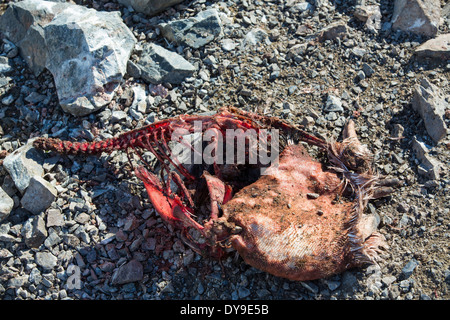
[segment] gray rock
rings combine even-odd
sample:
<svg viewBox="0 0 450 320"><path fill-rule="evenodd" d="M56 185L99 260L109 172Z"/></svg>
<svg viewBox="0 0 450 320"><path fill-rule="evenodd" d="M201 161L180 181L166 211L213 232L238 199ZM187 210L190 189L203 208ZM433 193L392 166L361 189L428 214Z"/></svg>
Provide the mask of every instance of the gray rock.
<svg viewBox="0 0 450 320"><path fill-rule="evenodd" d="M59 236L57 232L52 229L49 230L49 235L44 242L44 245L49 249L50 249L54 246L60 243L62 240Z"/></svg>
<svg viewBox="0 0 450 320"><path fill-rule="evenodd" d="M238 290L238 295L240 299L243 299L249 296L250 296L251 292L248 288L244 287L239 287Z"/></svg>
<svg viewBox="0 0 450 320"><path fill-rule="evenodd" d="M38 265L45 269L50 270L54 268L57 264L57 257L55 257L52 253L44 251L45 252L37 252L35 258L37 266Z"/></svg>
<svg viewBox="0 0 450 320"><path fill-rule="evenodd" d="M392 17L392 28L395 30L400 30L430 37L434 37L437 34L440 22L440 0L396 0L394 6L394 11Z"/></svg>
<svg viewBox="0 0 450 320"><path fill-rule="evenodd" d="M44 172L42 165L44 161L42 154L32 146L33 139L30 139L27 144L16 150L7 156L4 160L3 165L10 175L14 182L17 189L23 194L30 183L30 179L34 176L42 176Z"/></svg>
<svg viewBox="0 0 450 320"><path fill-rule="evenodd" d="M0 56L0 74L6 73L12 71L13 69L10 63L8 58L4 56Z"/></svg>
<svg viewBox="0 0 450 320"><path fill-rule="evenodd" d="M414 270L419 264L419 263L416 259L412 258L402 269L402 274L405 278L405 279L409 278L412 274Z"/></svg>
<svg viewBox="0 0 450 320"><path fill-rule="evenodd" d="M24 195L21 200L21 203L24 208L29 211L36 215L41 213L45 211L51 204L54 200L57 195L57 191L54 186L44 179L39 176L35 176L30 179L29 185Z"/></svg>
<svg viewBox="0 0 450 320"><path fill-rule="evenodd" d="M131 7L138 12L141 12L151 16L161 12L170 7L174 5L182 2L184 0L118 0L118 2Z"/></svg>
<svg viewBox="0 0 450 320"><path fill-rule="evenodd" d="M344 110L342 106L342 102L341 102L340 98L337 97L332 95L328 95L327 102L326 100L325 109L323 109L327 112L343 112Z"/></svg>
<svg viewBox="0 0 450 320"><path fill-rule="evenodd" d="M386 286L388 286L395 282L397 280L395 276L385 276L381 278L381 282Z"/></svg>
<svg viewBox="0 0 450 320"><path fill-rule="evenodd" d="M433 39L428 40L419 46L415 49L415 54L419 59L428 58L443 61L450 59L450 33L442 34Z"/></svg>
<svg viewBox="0 0 450 320"><path fill-rule="evenodd" d="M0 222L6 218L8 217L14 206L14 201L0 186Z"/></svg>
<svg viewBox="0 0 450 320"><path fill-rule="evenodd" d="M265 42L269 41L267 32L259 28L254 28L247 33L244 38L241 45L241 48L251 48L264 42Z"/></svg>
<svg viewBox="0 0 450 320"><path fill-rule="evenodd" d="M375 72L375 71L369 64L365 63L362 65L362 69L366 77L368 77L372 76Z"/></svg>
<svg viewBox="0 0 450 320"><path fill-rule="evenodd" d="M111 119L110 119L112 123L114 123L122 121L122 120L126 119L127 115L124 111L118 110L114 111L113 111L111 115Z"/></svg>
<svg viewBox="0 0 450 320"><path fill-rule="evenodd" d="M199 13L194 17L186 19L178 20L167 23L160 24L159 27L163 36L169 40L174 42L178 45L188 46L196 49L201 47L212 41L222 33L222 28L217 9L209 9Z"/></svg>
<svg viewBox="0 0 450 320"><path fill-rule="evenodd" d="M22 286L27 282L28 278L29 277L24 275L22 276L17 276L8 280L8 282L7 287L11 288L15 288L16 289Z"/></svg>
<svg viewBox="0 0 450 320"><path fill-rule="evenodd" d="M292 13L299 13L307 11L313 11L313 7L310 3L306 2L299 2L301 3L296 3L291 6L290 6L288 11Z"/></svg>
<svg viewBox="0 0 450 320"><path fill-rule="evenodd" d="M128 59L136 41L132 33L125 25L117 12L102 12L69 3L57 3L48 1L32 0L27 0L16 3L10 3L10 7L0 19L0 30L20 48L22 56L36 75L40 74L46 67L53 75L59 100L63 110L77 116L81 116L94 112L110 102L125 73Z"/></svg>
<svg viewBox="0 0 450 320"><path fill-rule="evenodd" d="M411 104L414 110L419 113L423 120L427 131L430 137L437 143L447 135L447 127L444 120L445 110L449 108L449 103L444 98L440 90L427 79L423 78L420 84L415 86Z"/></svg>
<svg viewBox="0 0 450 320"><path fill-rule="evenodd" d="M143 48L141 59L136 64L141 70L141 78L153 84L157 84L166 82L174 84L179 84L186 78L192 76L196 68L181 56L158 45L151 43L146 43Z"/></svg>
<svg viewBox="0 0 450 320"><path fill-rule="evenodd" d="M65 224L64 218L59 209L49 209L47 212L47 227L60 226L64 226Z"/></svg>
<svg viewBox="0 0 450 320"><path fill-rule="evenodd" d="M48 235L48 233L46 229L44 220L41 215L30 218L26 221L23 226L21 232L24 238L25 243L28 247L33 248L38 248L44 242Z"/></svg>
<svg viewBox="0 0 450 320"><path fill-rule="evenodd" d="M235 42L231 39L226 38L226 39L221 40L221 48L225 51L232 51L237 47L237 43Z"/></svg>
<svg viewBox="0 0 450 320"><path fill-rule="evenodd" d="M428 149L423 142L418 141L416 137L413 137L412 148L414 151L417 158L420 162L418 169L419 174L429 179L436 180L440 179L440 173L442 165L439 161L429 155Z"/></svg>
<svg viewBox="0 0 450 320"><path fill-rule="evenodd" d="M112 277L112 284L123 284L143 280L143 266L139 261L135 260L131 260L131 261L117 268L115 272Z"/></svg>

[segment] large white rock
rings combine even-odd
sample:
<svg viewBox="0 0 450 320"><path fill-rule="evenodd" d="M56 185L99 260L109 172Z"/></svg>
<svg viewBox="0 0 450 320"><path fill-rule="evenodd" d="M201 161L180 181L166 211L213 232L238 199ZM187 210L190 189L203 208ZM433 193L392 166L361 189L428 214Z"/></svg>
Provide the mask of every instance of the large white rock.
<svg viewBox="0 0 450 320"><path fill-rule="evenodd" d="M445 99L440 89L424 77L419 84L415 86L411 104L414 110L419 113L423 120L428 134L437 143L447 135L447 127L444 119L445 111L449 108L449 104Z"/></svg>
<svg viewBox="0 0 450 320"><path fill-rule="evenodd" d="M77 116L81 116L94 112L110 102L126 71L127 62L136 42L135 38L132 33L123 22L118 12L101 12L73 4L36 0L27 0L15 3L11 3L4 15L0 17L0 30L13 42L19 47L23 58L36 75L40 74L46 67L53 75L60 104L65 111Z"/></svg>
<svg viewBox="0 0 450 320"><path fill-rule="evenodd" d="M395 30L400 30L430 37L434 37L437 34L440 22L440 0L395 0L394 10L392 18L392 28Z"/></svg>

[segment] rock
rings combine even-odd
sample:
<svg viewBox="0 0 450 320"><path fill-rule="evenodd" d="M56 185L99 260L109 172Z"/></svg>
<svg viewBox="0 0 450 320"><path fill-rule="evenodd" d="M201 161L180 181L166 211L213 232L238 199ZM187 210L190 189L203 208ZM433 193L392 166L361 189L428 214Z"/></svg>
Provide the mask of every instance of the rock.
<svg viewBox="0 0 450 320"><path fill-rule="evenodd" d="M6 218L8 217L14 206L14 201L0 186L0 222Z"/></svg>
<svg viewBox="0 0 450 320"><path fill-rule="evenodd" d="M232 51L237 47L237 43L235 42L231 39L226 38L226 39L221 40L221 48L225 51Z"/></svg>
<svg viewBox="0 0 450 320"><path fill-rule="evenodd" d="M259 28L254 28L247 33L242 41L241 48L251 48L263 42L268 41L268 33L263 30Z"/></svg>
<svg viewBox="0 0 450 320"><path fill-rule="evenodd" d="M110 102L126 71L127 62L136 41L132 33L123 22L118 12L100 12L80 6L74 4L35 0L27 0L16 3L10 3L10 7L0 19L0 30L13 42L20 48L21 54L34 74L39 75L45 68L52 72L60 104L63 110L76 116L82 116L94 112Z"/></svg>
<svg viewBox="0 0 450 320"><path fill-rule="evenodd" d="M30 179L29 185L24 195L21 200L21 203L24 208L29 211L36 215L41 213L45 211L51 204L54 200L57 195L56 188L47 181L39 176L35 176Z"/></svg>
<svg viewBox="0 0 450 320"><path fill-rule="evenodd" d="M299 57L301 58L305 53L308 46L308 44L306 43L300 43L302 44L297 44L291 47L288 52L287 57L295 60Z"/></svg>
<svg viewBox="0 0 450 320"><path fill-rule="evenodd" d="M50 249L54 246L60 243L62 240L59 236L57 232L52 229L49 230L49 235L44 242L44 245L49 249Z"/></svg>
<svg viewBox="0 0 450 320"><path fill-rule="evenodd" d="M49 209L47 212L47 227L60 226L64 226L65 224L64 218L59 209Z"/></svg>
<svg viewBox="0 0 450 320"><path fill-rule="evenodd" d="M424 58L428 58L443 61L450 59L450 33L442 34L433 39L431 39L422 44L415 49L415 55L419 58L423 59Z"/></svg>
<svg viewBox="0 0 450 320"><path fill-rule="evenodd" d="M132 110L141 115L146 113L147 107L147 95L144 87L140 85L139 85L132 87L132 88L134 95L133 101L130 107L130 111Z"/></svg>
<svg viewBox="0 0 450 320"><path fill-rule="evenodd" d="M182 2L184 0L118 0L118 2L126 6L130 6L138 12L141 12L150 16L157 14L174 5Z"/></svg>
<svg viewBox="0 0 450 320"><path fill-rule="evenodd" d="M369 64L365 63L362 66L362 70L364 73L366 77L371 77L375 72L375 71Z"/></svg>
<svg viewBox="0 0 450 320"><path fill-rule="evenodd" d="M144 45L142 54L140 59L136 64L141 70L141 78L153 84L157 84L167 82L173 84L179 84L186 78L192 76L195 70L195 67L182 57L176 53L170 51L158 45L151 43L145 43Z"/></svg>
<svg viewBox="0 0 450 320"><path fill-rule="evenodd" d="M360 5L355 7L354 16L359 20L365 23L365 28L369 31L376 34L381 27L381 17L380 7L377 5Z"/></svg>
<svg viewBox="0 0 450 320"><path fill-rule="evenodd" d="M32 146L33 139L30 139L27 144L21 147L10 154L4 159L3 164L4 168L7 170L14 182L17 189L23 194L30 183L30 179L34 176L42 176L44 172L42 165L44 161L42 154Z"/></svg>
<svg viewBox="0 0 450 320"><path fill-rule="evenodd" d="M340 98L337 97L332 95L328 95L327 102L326 100L325 109L323 109L327 112L343 112L344 110L342 106L342 102L341 102Z"/></svg>
<svg viewBox="0 0 450 320"><path fill-rule="evenodd" d="M35 261L36 259L36 264L40 266L45 269L50 270L54 268L57 264L57 259L52 253L43 251L45 252L38 252L37 251Z"/></svg>
<svg viewBox="0 0 450 320"><path fill-rule="evenodd" d="M437 34L440 22L440 0L396 0L394 6L394 11L392 17L392 28L395 30L399 30L429 37L433 37Z"/></svg>
<svg viewBox="0 0 450 320"><path fill-rule="evenodd" d="M118 110L112 112L110 121L113 123L121 122L121 121L126 119L127 118L127 114L124 111Z"/></svg>
<svg viewBox="0 0 450 320"><path fill-rule="evenodd" d="M290 6L288 11L291 13L301 13L307 11L313 11L313 7L310 3L306 2L299 2L301 3L296 3Z"/></svg>
<svg viewBox="0 0 450 320"><path fill-rule="evenodd" d="M395 282L398 279L394 276L385 276L381 278L381 282L386 286L388 286Z"/></svg>
<svg viewBox="0 0 450 320"><path fill-rule="evenodd" d="M411 103L414 110L419 113L423 120L427 131L430 137L437 143L447 135L447 127L444 120L445 111L449 108L449 103L444 98L440 90L427 79L423 78L420 84L415 86Z"/></svg>
<svg viewBox="0 0 450 320"><path fill-rule="evenodd" d="M402 270L402 274L406 280L407 279L412 275L412 274L414 270L419 264L419 263L416 259L412 258L403 268Z"/></svg>
<svg viewBox="0 0 450 320"><path fill-rule="evenodd" d="M8 58L3 56L0 56L0 74L8 73L9 72L13 70L12 66L11 66Z"/></svg>
<svg viewBox="0 0 450 320"><path fill-rule="evenodd" d="M440 179L440 173L442 164L440 162L429 155L428 150L424 143L418 141L416 137L413 137L412 148L414 150L416 157L420 162L418 170L419 174L429 179L436 180Z"/></svg>
<svg viewBox="0 0 450 320"><path fill-rule="evenodd" d="M143 280L143 266L139 261L135 260L131 260L131 261L123 265L116 269L115 273L113 275L111 280L112 284L123 284Z"/></svg>
<svg viewBox="0 0 450 320"><path fill-rule="evenodd" d="M318 40L321 41L329 40L333 40L337 38L342 38L346 37L348 32L347 28L347 24L339 21L339 22L332 23L323 29L318 32Z"/></svg>
<svg viewBox="0 0 450 320"><path fill-rule="evenodd" d="M91 220L89 219L91 219L89 215L83 212L79 213L73 220L80 224L85 224Z"/></svg>
<svg viewBox="0 0 450 320"><path fill-rule="evenodd" d="M24 237L25 244L31 248L37 248L43 244L48 235L47 231L45 227L45 222L41 215L30 218L26 221L23 226L21 232Z"/></svg>
<svg viewBox="0 0 450 320"><path fill-rule="evenodd" d="M188 46L197 49L205 45L221 35L222 29L220 18L216 9L210 9L208 10L202 11L194 17L186 19L178 20L167 23L160 24L159 27L163 36L169 40L174 42L178 45Z"/></svg>

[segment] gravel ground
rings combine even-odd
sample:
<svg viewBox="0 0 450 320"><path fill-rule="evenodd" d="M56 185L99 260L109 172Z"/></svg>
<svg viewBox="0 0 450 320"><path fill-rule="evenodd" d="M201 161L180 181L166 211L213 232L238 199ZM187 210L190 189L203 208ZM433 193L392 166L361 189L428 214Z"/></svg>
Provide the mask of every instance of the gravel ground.
<svg viewBox="0 0 450 320"><path fill-rule="evenodd" d="M200 257L182 242L178 232L165 225L147 201L142 185L123 169L128 160L125 154L114 152L108 155L81 157L46 154L44 178L57 186L58 196L30 229L42 231L45 239L39 247L29 249L24 232L34 215L20 206L21 193L16 190L5 168L0 167L0 184L13 195L15 206L9 217L0 223L0 299L200 299L204 300L219 299L390 299L394 300L449 299L450 271L449 245L450 181L448 167L444 166L438 179L426 179L420 173L419 162L412 148L414 135L432 148L429 155L443 163L448 163L450 146L446 139L436 145L427 134L423 120L410 106L414 87L425 76L449 98L449 61L418 60L412 53L427 38L393 31L384 23L392 20L393 1L381 0L365 1L380 6L383 26L377 35L367 31L363 23L354 17L355 1L330 1L312 11L294 12L282 1L242 0L222 1L186 1L153 18L129 10L113 1L85 1L76 3L102 10L120 10L123 18L140 43L154 42L179 53L198 68L196 74L179 85L167 85L169 95L164 99L152 98L142 119L137 120L130 115L132 87L141 84L149 91L149 85L128 75L112 103L95 114L78 118L64 113L59 106L51 74L46 72L35 78L19 55L12 58L13 70L7 74L9 82L0 88L0 152L3 157L25 144L29 138L47 134L78 141L110 137L152 121L181 114L211 111L225 105L233 105L249 110L259 110L304 126L315 135L338 138L346 119L354 118L361 138L377 156L376 167L379 173L400 178L405 183L390 197L371 202L368 209L381 217L380 229L391 245L379 265L350 270L327 279L302 282L290 281L272 276L251 267L233 255L220 262ZM211 6L220 10L224 35L198 49L182 48L168 42L159 33L156 23L193 16ZM260 46L247 45L243 50L231 49L233 43L239 44L251 30L258 27L267 32L267 42ZM335 21L346 25L345 37L316 42L313 36ZM137 281L128 282L125 278L141 268L144 275ZM441 34L449 32L450 19L444 18L439 30ZM45 97L36 103L24 101L33 92ZM337 98L331 103L338 107L335 112L326 108L330 95ZM73 286L72 277L79 270L80 287ZM300 52L294 50L305 43ZM130 59L137 60L138 51Z"/></svg>

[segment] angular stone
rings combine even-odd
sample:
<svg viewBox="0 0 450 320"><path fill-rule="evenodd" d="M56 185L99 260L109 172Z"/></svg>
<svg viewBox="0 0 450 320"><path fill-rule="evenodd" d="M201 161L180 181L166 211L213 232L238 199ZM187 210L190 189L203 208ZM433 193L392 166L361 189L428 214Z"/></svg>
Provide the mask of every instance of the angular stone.
<svg viewBox="0 0 450 320"><path fill-rule="evenodd" d="M337 38L342 38L346 37L348 32L347 28L347 24L343 22L334 22L336 23L332 23L323 29L319 31L318 36L318 40L321 41L329 40L333 40Z"/></svg>
<svg viewBox="0 0 450 320"><path fill-rule="evenodd" d="M21 232L24 238L25 243L28 247L33 248L38 248L44 242L48 235L45 225L44 219L40 215L31 218L26 221L23 226Z"/></svg>
<svg viewBox="0 0 450 320"><path fill-rule="evenodd" d="M36 150L32 145L34 139L30 139L27 144L16 150L4 158L3 165L6 170L7 170L14 182L17 189L23 194L30 183L30 179L34 176L42 176L44 172L42 165L44 161L42 153Z"/></svg>
<svg viewBox="0 0 450 320"><path fill-rule="evenodd" d="M268 41L268 36L267 32L262 29L258 28L254 28L247 33L244 38L241 45L242 48L251 48L257 45L259 45L267 41Z"/></svg>
<svg viewBox="0 0 450 320"><path fill-rule="evenodd" d="M160 24L159 27L163 36L170 41L174 42L178 45L188 46L196 49L201 47L212 41L222 33L222 27L218 12L216 9L209 9L199 13L194 17L186 19L178 20L167 23Z"/></svg>
<svg viewBox="0 0 450 320"><path fill-rule="evenodd" d="M83 212L79 214L73 219L78 223L81 224L86 224L91 219L89 215Z"/></svg>
<svg viewBox="0 0 450 320"><path fill-rule="evenodd" d="M14 206L14 201L0 186L0 222L6 218L8 217Z"/></svg>
<svg viewBox="0 0 450 320"><path fill-rule="evenodd" d="M57 190L49 182L39 176L35 176L30 179L29 185L24 195L21 200L21 203L24 208L29 211L36 215L41 213L45 211L51 204L54 200L57 195Z"/></svg>
<svg viewBox="0 0 450 320"><path fill-rule="evenodd" d="M174 84L179 84L186 78L192 76L196 68L181 56L158 45L151 43L146 43L144 45L140 60L136 64L141 70L141 78L153 84L157 84L166 82Z"/></svg>
<svg viewBox="0 0 450 320"><path fill-rule="evenodd" d="M64 226L65 224L64 218L60 210L58 209L49 209L47 212L47 227L60 226Z"/></svg>
<svg viewBox="0 0 450 320"><path fill-rule="evenodd" d="M416 157L420 162L419 168L418 169L419 175L426 177L427 179L436 180L440 179L440 173L442 164L437 160L429 155L428 150L424 143L419 141L415 136L412 143L412 149L414 150Z"/></svg>
<svg viewBox="0 0 450 320"><path fill-rule="evenodd" d="M131 261L119 267L114 273L112 277L112 284L123 284L143 280L143 266L139 261L135 260L131 260Z"/></svg>
<svg viewBox="0 0 450 320"><path fill-rule="evenodd" d="M440 0L396 0L394 6L394 11L392 17L392 28L395 30L400 30L429 37L433 37L437 34L440 22Z"/></svg>
<svg viewBox="0 0 450 320"><path fill-rule="evenodd" d="M54 268L57 264L57 257L55 257L52 253L43 251L45 252L38 252L37 251L35 261L36 259L36 264L47 270L50 270Z"/></svg>
<svg viewBox="0 0 450 320"><path fill-rule="evenodd" d="M409 278L412 274L414 270L419 264L419 263L416 259L412 258L404 267L403 266L402 273L405 278L405 279Z"/></svg>
<svg viewBox="0 0 450 320"><path fill-rule="evenodd" d="M419 113L423 120L427 131L430 137L437 143L447 135L447 127L444 120L445 111L449 108L449 103L444 98L440 90L426 78L423 78L420 84L415 86L411 103L414 110Z"/></svg>
<svg viewBox="0 0 450 320"><path fill-rule="evenodd" d="M365 23L365 28L369 31L376 34L381 27L381 20L382 16L380 11L380 7L377 5L367 5L361 6L355 6L355 10L354 14L357 19Z"/></svg>
<svg viewBox="0 0 450 320"><path fill-rule="evenodd" d="M136 41L132 33L123 22L118 12L99 12L95 10L73 4L36 0L27 0L15 3L11 3L8 9L0 19L0 30L20 48L21 54L34 73L38 76L45 68L52 72L59 100L63 110L77 116L82 116L93 112L110 102L126 71L127 62Z"/></svg>
<svg viewBox="0 0 450 320"><path fill-rule="evenodd" d="M415 49L415 55L419 58L425 58L436 59L441 61L445 61L450 59L450 33L440 35L433 39L431 39L422 44Z"/></svg>
<svg viewBox="0 0 450 320"><path fill-rule="evenodd" d="M324 110L327 112L342 112L344 111L341 100L337 97L332 95L328 95L328 96Z"/></svg>
<svg viewBox="0 0 450 320"><path fill-rule="evenodd" d="M151 16L161 12L170 7L174 5L182 2L184 0L118 0L118 2L131 7L138 12L141 12Z"/></svg>

